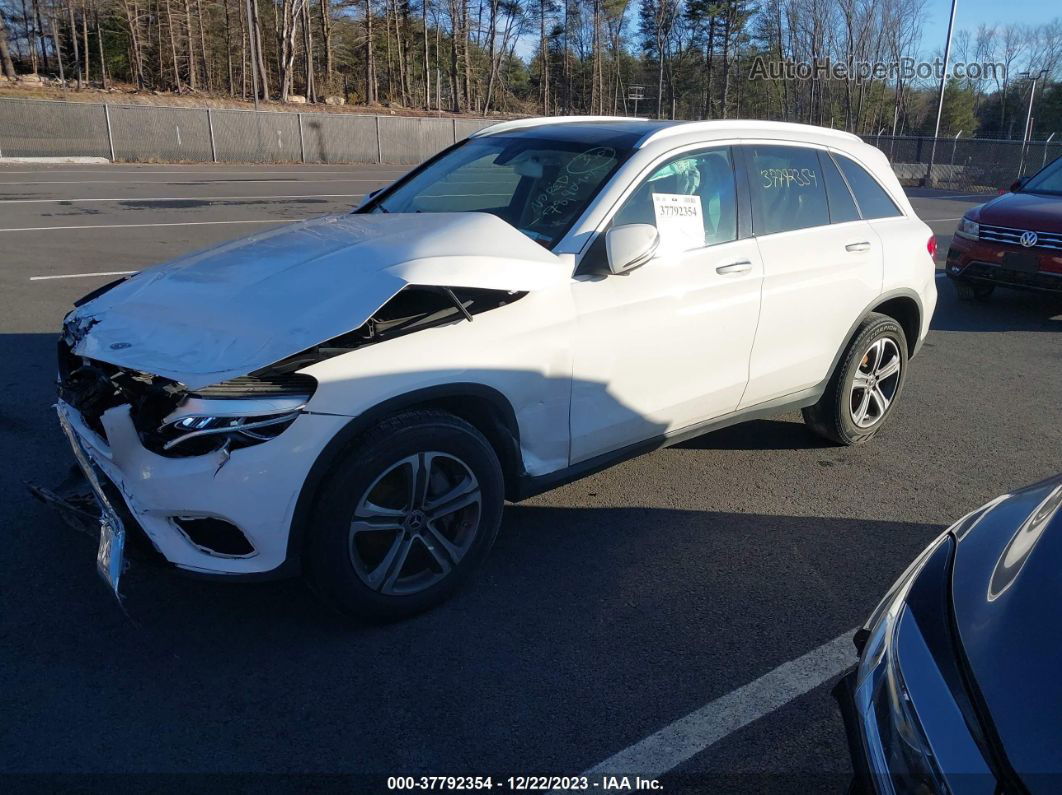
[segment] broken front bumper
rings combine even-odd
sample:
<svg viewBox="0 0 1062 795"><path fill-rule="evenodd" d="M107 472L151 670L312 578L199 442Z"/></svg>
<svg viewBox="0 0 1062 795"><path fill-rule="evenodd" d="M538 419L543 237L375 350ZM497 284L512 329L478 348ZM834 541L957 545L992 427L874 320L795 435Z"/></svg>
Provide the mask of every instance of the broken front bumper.
<svg viewBox="0 0 1062 795"><path fill-rule="evenodd" d="M118 494L132 519L161 556L175 566L196 573L233 576L260 576L280 570L288 557L288 540L295 505L306 476L321 450L350 419L331 415L303 414L275 439L227 453L219 451L194 457L166 458L143 447L126 404L106 411L101 418L105 439L89 428L77 410L60 400L56 409L83 453L108 481L102 485ZM212 549L199 537L193 538L187 529L197 520L209 520L232 526L246 539L248 549L239 555Z"/></svg>

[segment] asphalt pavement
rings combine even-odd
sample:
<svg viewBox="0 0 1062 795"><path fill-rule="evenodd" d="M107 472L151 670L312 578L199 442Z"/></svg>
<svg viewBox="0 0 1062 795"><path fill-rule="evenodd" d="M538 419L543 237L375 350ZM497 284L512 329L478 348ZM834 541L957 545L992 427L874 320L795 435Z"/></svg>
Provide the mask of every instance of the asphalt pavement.
<svg viewBox="0 0 1062 795"><path fill-rule="evenodd" d="M342 210L404 170L385 166L147 166L0 166L0 534L0 772L16 787L55 788L42 774L71 774L59 783L186 789L190 781L156 775L231 773L230 789L305 785L282 774L354 775L317 784L385 791L387 775L578 774L611 759L639 759L673 791L843 792L850 770L840 718L829 694L831 670L789 693L802 668L790 665L852 631L921 548L952 521L996 495L1062 470L1062 303L1002 290L989 303L959 304L944 278L931 334L910 370L903 397L888 425L868 446L846 449L823 444L793 414L734 427L640 458L507 509L498 542L480 577L440 609L394 626L370 627L343 621L321 608L298 581L252 585L207 583L137 566L125 574L123 610L94 573L95 546L27 495L22 482L56 483L71 461L52 412L55 333L74 299L114 277L181 253L309 215ZM960 215L986 197L914 190L913 203L946 245ZM687 737L680 750L657 739Z"/></svg>

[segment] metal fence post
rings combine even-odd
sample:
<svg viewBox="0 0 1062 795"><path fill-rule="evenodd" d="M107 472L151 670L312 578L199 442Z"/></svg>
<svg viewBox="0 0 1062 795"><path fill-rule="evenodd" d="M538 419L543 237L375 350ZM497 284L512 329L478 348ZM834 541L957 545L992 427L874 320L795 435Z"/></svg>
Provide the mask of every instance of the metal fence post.
<svg viewBox="0 0 1062 795"><path fill-rule="evenodd" d="M383 156L380 126L380 115L375 117L378 157L377 164L383 164Z"/></svg>
<svg viewBox="0 0 1062 795"><path fill-rule="evenodd" d="M300 152L301 164L306 162L303 122L303 112L297 113L298 119L299 138L300 146Z"/></svg>
<svg viewBox="0 0 1062 795"><path fill-rule="evenodd" d="M452 119L453 143L456 144L458 139L457 136L457 121L456 117Z"/></svg>
<svg viewBox="0 0 1062 795"><path fill-rule="evenodd" d="M212 162L217 163L217 158L214 131L212 120L212 109L208 108L207 113L208 128L210 145L211 150Z"/></svg>
<svg viewBox="0 0 1062 795"><path fill-rule="evenodd" d="M110 161L115 162L115 155L113 139L111 119L108 104L104 103L104 109L106 126L110 156Z"/></svg>

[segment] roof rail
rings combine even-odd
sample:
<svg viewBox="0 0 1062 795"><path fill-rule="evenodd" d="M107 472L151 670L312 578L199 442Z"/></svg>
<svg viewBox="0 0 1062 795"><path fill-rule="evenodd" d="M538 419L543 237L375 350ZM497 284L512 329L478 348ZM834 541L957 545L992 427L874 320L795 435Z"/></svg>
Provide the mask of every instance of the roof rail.
<svg viewBox="0 0 1062 795"><path fill-rule="evenodd" d="M716 120L692 122L678 122L655 130L649 133L639 142L638 147L644 146L650 142L687 133L723 131L728 130L753 131L757 130L806 134L810 132L826 136L832 136L851 141L863 142L857 135L841 130L797 123L733 119L735 120Z"/></svg>
<svg viewBox="0 0 1062 795"><path fill-rule="evenodd" d="M474 138L538 126L566 123L610 121L644 121L645 118L616 116L559 116L557 117L536 117L500 122L481 129L472 133L468 138Z"/></svg>

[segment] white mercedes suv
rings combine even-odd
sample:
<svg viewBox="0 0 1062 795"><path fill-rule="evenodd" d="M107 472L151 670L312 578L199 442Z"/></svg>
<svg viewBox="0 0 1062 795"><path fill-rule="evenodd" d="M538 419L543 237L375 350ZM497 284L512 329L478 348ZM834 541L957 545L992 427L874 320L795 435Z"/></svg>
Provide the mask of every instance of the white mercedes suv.
<svg viewBox="0 0 1062 795"><path fill-rule="evenodd" d="M881 152L847 133L807 126L743 121L676 123L591 117L512 121L491 126L439 154L347 213L287 225L150 268L85 296L67 317L60 342L58 415L101 513L98 567L117 592L127 536L180 570L231 578L303 574L319 594L343 611L381 620L409 615L442 600L482 562L498 532L504 500L519 500L647 451L736 422L800 408L813 431L838 444L861 444L879 431L902 392L909 359L925 337L936 300L932 231L917 218Z"/></svg>

